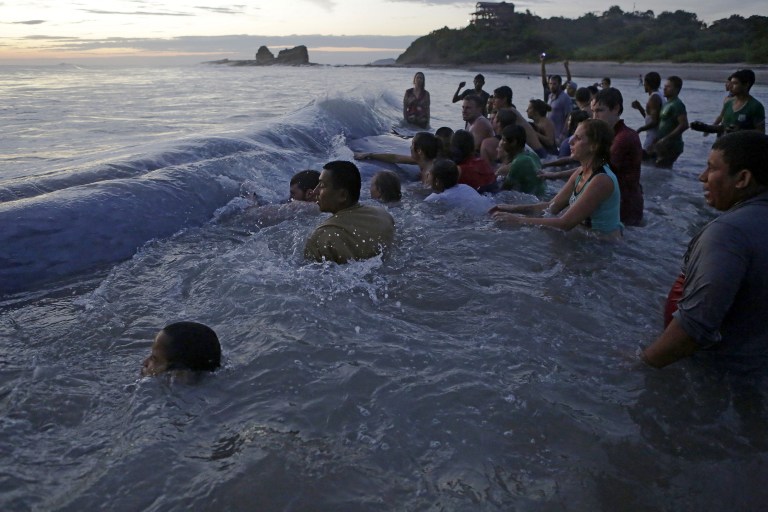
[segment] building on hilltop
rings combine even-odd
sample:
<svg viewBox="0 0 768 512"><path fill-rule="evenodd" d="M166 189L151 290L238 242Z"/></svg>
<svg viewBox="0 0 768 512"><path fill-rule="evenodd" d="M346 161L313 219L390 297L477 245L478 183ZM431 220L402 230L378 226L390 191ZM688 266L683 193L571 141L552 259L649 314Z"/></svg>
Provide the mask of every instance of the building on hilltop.
<svg viewBox="0 0 768 512"><path fill-rule="evenodd" d="M487 28L507 28L511 23L514 13L514 3L501 2L477 2L475 12L471 14L472 18L470 24L478 27Z"/></svg>

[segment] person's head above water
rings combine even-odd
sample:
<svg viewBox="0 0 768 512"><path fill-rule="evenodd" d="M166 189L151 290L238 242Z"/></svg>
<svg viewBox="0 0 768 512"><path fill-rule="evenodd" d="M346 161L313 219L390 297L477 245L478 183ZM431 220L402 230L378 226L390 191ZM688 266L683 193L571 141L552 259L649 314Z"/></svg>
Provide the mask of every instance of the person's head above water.
<svg viewBox="0 0 768 512"><path fill-rule="evenodd" d="M370 192L372 198L384 203L400 201L402 196L400 179L397 174L392 171L384 170L376 173L371 180Z"/></svg>
<svg viewBox="0 0 768 512"><path fill-rule="evenodd" d="M315 194L321 212L335 213L358 203L361 189L361 178L359 170L353 162L337 160L324 165Z"/></svg>
<svg viewBox="0 0 768 512"><path fill-rule="evenodd" d="M314 190L317 186L319 180L320 172L315 170L305 170L294 174L290 181L290 199L294 201L314 201Z"/></svg>
<svg viewBox="0 0 768 512"><path fill-rule="evenodd" d="M221 347L216 333L208 326L195 322L184 321L170 324L159 331L155 337L150 354L143 362L142 375L147 376L157 375L164 372L174 370L203 371L213 371L220 367L221 361Z"/></svg>

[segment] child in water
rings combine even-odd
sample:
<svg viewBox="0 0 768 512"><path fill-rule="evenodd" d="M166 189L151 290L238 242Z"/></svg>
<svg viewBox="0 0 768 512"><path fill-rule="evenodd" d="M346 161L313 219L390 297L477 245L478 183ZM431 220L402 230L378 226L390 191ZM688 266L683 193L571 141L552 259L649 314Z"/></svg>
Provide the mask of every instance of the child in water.
<svg viewBox="0 0 768 512"><path fill-rule="evenodd" d="M179 370L194 371L213 371L220 367L221 355L221 347L216 333L208 326L195 322L176 322L165 327L157 333L153 343L150 356L143 361L142 376L154 376L167 371Z"/></svg>

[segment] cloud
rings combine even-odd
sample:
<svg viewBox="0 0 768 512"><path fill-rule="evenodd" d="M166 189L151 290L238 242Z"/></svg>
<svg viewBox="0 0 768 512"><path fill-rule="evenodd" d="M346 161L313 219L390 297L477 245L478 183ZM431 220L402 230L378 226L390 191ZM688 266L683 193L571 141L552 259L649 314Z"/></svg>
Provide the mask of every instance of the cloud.
<svg viewBox="0 0 768 512"><path fill-rule="evenodd" d="M305 0L310 3L314 4L325 9L329 11L332 11L336 6L336 2L333 0Z"/></svg>
<svg viewBox="0 0 768 512"><path fill-rule="evenodd" d="M126 12L116 11L112 11L89 9L80 9L84 12L92 14L119 15L139 15L162 16L183 16L181 17L194 16L190 13L170 12L160 12L142 11Z"/></svg>
<svg viewBox="0 0 768 512"><path fill-rule="evenodd" d="M85 52L97 50L130 48L138 51L159 52L172 52L196 54L216 53L236 58L250 58L261 45L273 48L291 47L305 44L308 48L341 48L362 47L372 49L406 48L419 36L338 36L316 35L265 36L255 35L195 36L185 36L165 39L159 38L124 38L88 39L40 35L26 36L25 40L47 41L46 48L50 50Z"/></svg>
<svg viewBox="0 0 768 512"><path fill-rule="evenodd" d="M212 12L219 14L243 14L245 6L243 5L234 5L230 7L213 7L199 6L195 6L195 8Z"/></svg>
<svg viewBox="0 0 768 512"><path fill-rule="evenodd" d="M36 25L46 23L46 20L26 20L28 21L24 21L10 22L10 24L17 24L32 25Z"/></svg>

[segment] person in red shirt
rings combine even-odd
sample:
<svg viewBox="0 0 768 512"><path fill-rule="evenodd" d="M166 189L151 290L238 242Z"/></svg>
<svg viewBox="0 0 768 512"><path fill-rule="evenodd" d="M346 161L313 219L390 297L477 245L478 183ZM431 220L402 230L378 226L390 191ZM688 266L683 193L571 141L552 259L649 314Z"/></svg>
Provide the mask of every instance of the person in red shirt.
<svg viewBox="0 0 768 512"><path fill-rule="evenodd" d="M626 126L621 117L623 110L623 98L619 90L610 87L601 90L592 101L591 106L593 114L593 118L603 120L614 130L614 137L610 152L610 166L617 178L621 195L620 212L621 222L627 226L638 226L642 223L644 201L642 187L640 183L642 155L642 146L637 132Z"/></svg>
<svg viewBox="0 0 768 512"><path fill-rule="evenodd" d="M493 169L486 159L476 155L475 151L474 138L471 133L465 130L457 130L451 138L451 155L452 159L457 165L460 171L459 184L466 184L482 193L495 191L497 189L496 176Z"/></svg>

